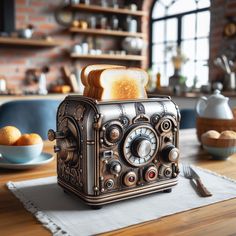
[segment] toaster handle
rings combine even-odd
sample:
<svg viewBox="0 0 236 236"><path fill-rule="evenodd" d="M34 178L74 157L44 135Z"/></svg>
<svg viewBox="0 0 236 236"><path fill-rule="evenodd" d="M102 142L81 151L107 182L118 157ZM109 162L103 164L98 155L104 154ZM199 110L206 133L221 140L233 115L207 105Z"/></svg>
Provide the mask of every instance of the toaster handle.
<svg viewBox="0 0 236 236"><path fill-rule="evenodd" d="M67 136L62 132L60 131L58 132L57 132L52 129L51 129L49 130L48 131L48 138L50 141L54 141L56 139L63 139Z"/></svg>

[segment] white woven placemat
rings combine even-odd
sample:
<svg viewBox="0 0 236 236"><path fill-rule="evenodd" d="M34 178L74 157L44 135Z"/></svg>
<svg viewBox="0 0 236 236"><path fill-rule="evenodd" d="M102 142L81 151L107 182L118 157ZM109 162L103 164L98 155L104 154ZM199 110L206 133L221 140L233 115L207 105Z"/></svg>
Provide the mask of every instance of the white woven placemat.
<svg viewBox="0 0 236 236"><path fill-rule="evenodd" d="M61 187L57 186L56 177L50 177L18 182L8 182L7 186L24 205L26 209L36 216L39 221L55 235L91 235L114 230L180 212L236 197L236 181L199 168L194 168L201 176L204 183L213 194L213 197L203 198L199 197L190 184L189 180L180 176L178 185L174 187L172 193L157 193L146 196L107 205L99 210L93 210L89 207L85 206L78 198L71 195L65 194Z"/></svg>

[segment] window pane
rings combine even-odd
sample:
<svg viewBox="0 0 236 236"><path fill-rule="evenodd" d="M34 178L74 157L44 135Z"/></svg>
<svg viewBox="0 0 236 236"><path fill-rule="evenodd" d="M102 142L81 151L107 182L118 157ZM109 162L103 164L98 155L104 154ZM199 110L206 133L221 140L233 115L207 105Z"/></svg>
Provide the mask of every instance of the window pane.
<svg viewBox="0 0 236 236"><path fill-rule="evenodd" d="M169 64L166 64L166 81L167 79L169 84L169 79L172 75L173 77L174 71L174 69L172 64L171 63L167 63Z"/></svg>
<svg viewBox="0 0 236 236"><path fill-rule="evenodd" d="M172 0L159 0L159 3L160 1L163 5L168 6L174 1Z"/></svg>
<svg viewBox="0 0 236 236"><path fill-rule="evenodd" d="M210 0L199 0L198 4L198 8L201 8L210 7Z"/></svg>
<svg viewBox="0 0 236 236"><path fill-rule="evenodd" d="M157 43L164 42L164 21L157 21L159 22L155 22L153 23L152 34L152 39L153 43Z"/></svg>
<svg viewBox="0 0 236 236"><path fill-rule="evenodd" d="M164 53L165 47L164 49L164 44L157 44L153 46L152 55L153 55L152 59L153 58L152 62L154 63L163 62L164 60Z"/></svg>
<svg viewBox="0 0 236 236"><path fill-rule="evenodd" d="M165 8L161 3L157 2L156 2L153 8L152 17L154 19L162 17L166 16L165 15Z"/></svg>
<svg viewBox="0 0 236 236"><path fill-rule="evenodd" d="M172 62L170 62L166 64L166 74L167 78L170 78L174 73L174 67Z"/></svg>
<svg viewBox="0 0 236 236"><path fill-rule="evenodd" d="M189 87L193 85L194 75L195 77L195 63L192 61L188 61L182 68L182 75L186 77L187 81L186 79L186 85Z"/></svg>
<svg viewBox="0 0 236 236"><path fill-rule="evenodd" d="M189 15L183 16L182 21L182 39L191 39L195 37L195 33L196 19L196 14L191 14Z"/></svg>
<svg viewBox="0 0 236 236"><path fill-rule="evenodd" d="M157 74L158 70L161 74L161 85L166 87L169 83L169 77L174 74L174 69L172 59L173 55L176 55L177 41L181 42L181 50L184 56L189 59L186 63L182 65L182 75L187 77L187 86L192 86L194 80L197 76L197 88L208 82L208 66L204 66L209 58L209 43L210 21L210 11L205 11L197 13L185 14L190 11L194 11L198 9L206 8L210 7L211 0L156 0L156 2L151 16L156 19L170 15L180 14L184 15L179 15L181 22L181 34L178 40L178 20L176 16L157 22L153 22L152 28L153 32L152 38L153 48L152 54L153 72Z"/></svg>
<svg viewBox="0 0 236 236"><path fill-rule="evenodd" d="M166 20L166 25L167 29L166 40L169 41L176 41L177 39L177 19L175 18L173 19Z"/></svg>
<svg viewBox="0 0 236 236"><path fill-rule="evenodd" d="M168 14L166 15L171 15L180 13L189 11L194 10L196 9L196 5L195 0L179 0L177 1L172 5L171 6L168 10Z"/></svg>
<svg viewBox="0 0 236 236"><path fill-rule="evenodd" d="M207 37L209 35L210 27L210 12L208 11L204 12L202 12L197 14L197 37Z"/></svg>
<svg viewBox="0 0 236 236"><path fill-rule="evenodd" d="M187 41L183 41L181 47L181 49L184 55L191 60L194 60L195 58L195 40L185 40Z"/></svg>
<svg viewBox="0 0 236 236"><path fill-rule="evenodd" d="M167 63L166 68L166 74L167 78L171 77L174 73L174 68L172 62L168 62L170 63Z"/></svg>
<svg viewBox="0 0 236 236"><path fill-rule="evenodd" d="M197 83L197 87L199 87L204 84L207 84L208 80L208 73L209 69L207 65L207 62L205 61L198 61L196 64L196 73L198 82Z"/></svg>
<svg viewBox="0 0 236 236"><path fill-rule="evenodd" d="M175 55L176 55L177 42L168 42L166 48L166 60L167 62L171 61L172 56Z"/></svg>
<svg viewBox="0 0 236 236"><path fill-rule="evenodd" d="M208 38L204 38L206 39L198 39L197 42L197 46L196 57L197 59L206 60L209 58L209 42Z"/></svg>

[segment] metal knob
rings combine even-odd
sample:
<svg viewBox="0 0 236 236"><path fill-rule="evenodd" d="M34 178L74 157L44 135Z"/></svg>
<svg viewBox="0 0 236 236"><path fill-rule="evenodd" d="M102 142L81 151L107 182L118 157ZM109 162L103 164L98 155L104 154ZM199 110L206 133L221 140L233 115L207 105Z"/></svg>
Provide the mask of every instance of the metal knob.
<svg viewBox="0 0 236 236"><path fill-rule="evenodd" d="M131 171L127 173L126 173L124 177L124 184L129 187L135 185L137 181L137 176L135 172Z"/></svg>
<svg viewBox="0 0 236 236"><path fill-rule="evenodd" d="M149 182L154 180L157 179L158 173L158 171L156 167L154 166L150 166L145 172L145 176L144 176L146 181Z"/></svg>
<svg viewBox="0 0 236 236"><path fill-rule="evenodd" d="M166 146L162 151L162 155L165 160L169 162L177 162L177 161L179 157L179 149L178 149L173 145L168 145L170 146Z"/></svg>
<svg viewBox="0 0 236 236"><path fill-rule="evenodd" d="M62 139L66 137L64 133L60 131L58 132L54 131L53 129L49 129L48 132L48 138L51 142L52 141L56 139Z"/></svg>
<svg viewBox="0 0 236 236"><path fill-rule="evenodd" d="M56 136L55 131L51 129L49 130L48 131L48 139L51 141L55 140Z"/></svg>
<svg viewBox="0 0 236 236"><path fill-rule="evenodd" d="M120 173L122 168L120 163L117 161L113 161L112 163L111 161L110 168L110 172L113 174L119 174Z"/></svg>
<svg viewBox="0 0 236 236"><path fill-rule="evenodd" d="M112 142L117 142L119 139L121 135L121 132L119 127L114 125L110 127L107 131L107 138L110 142L114 143Z"/></svg>
<svg viewBox="0 0 236 236"><path fill-rule="evenodd" d="M144 138L140 138L136 140L135 140L132 146L132 150L134 155L138 157L144 157L148 156L151 151L151 146L152 148L150 141Z"/></svg>
<svg viewBox="0 0 236 236"><path fill-rule="evenodd" d="M105 182L105 186L108 190L109 189L113 188L114 184L114 183L113 179L109 179Z"/></svg>

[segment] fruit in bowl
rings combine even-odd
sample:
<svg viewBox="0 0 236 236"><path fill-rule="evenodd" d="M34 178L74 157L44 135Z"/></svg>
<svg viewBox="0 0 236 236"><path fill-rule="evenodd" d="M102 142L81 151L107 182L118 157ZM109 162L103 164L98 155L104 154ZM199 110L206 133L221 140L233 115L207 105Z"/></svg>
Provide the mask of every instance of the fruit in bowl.
<svg viewBox="0 0 236 236"><path fill-rule="evenodd" d="M34 133L28 134L21 134L21 133L16 127L12 126L7 126L0 129L0 152L2 157L9 162L16 163L26 163L31 161L36 158L41 154L43 147L43 143L42 139L39 135Z"/></svg>
<svg viewBox="0 0 236 236"><path fill-rule="evenodd" d="M224 160L235 153L236 153L236 132L235 132L231 130L227 130L220 133L214 130L209 130L201 135L201 140L203 147L208 153L212 155L213 159L222 160Z"/></svg>
<svg viewBox="0 0 236 236"><path fill-rule="evenodd" d="M21 137L21 133L20 130L13 126L6 126L0 129L0 145L14 145L15 142Z"/></svg>
<svg viewBox="0 0 236 236"><path fill-rule="evenodd" d="M15 145L19 146L23 146L32 145L40 144L42 143L42 139L39 135L35 133L30 133L32 134L25 134L21 135L21 136L15 143Z"/></svg>
<svg viewBox="0 0 236 236"><path fill-rule="evenodd" d="M3 158L9 162L16 163L26 163L31 161L36 158L41 154L43 146L43 142L39 144L30 145L24 146L16 146L0 145L0 152Z"/></svg>

